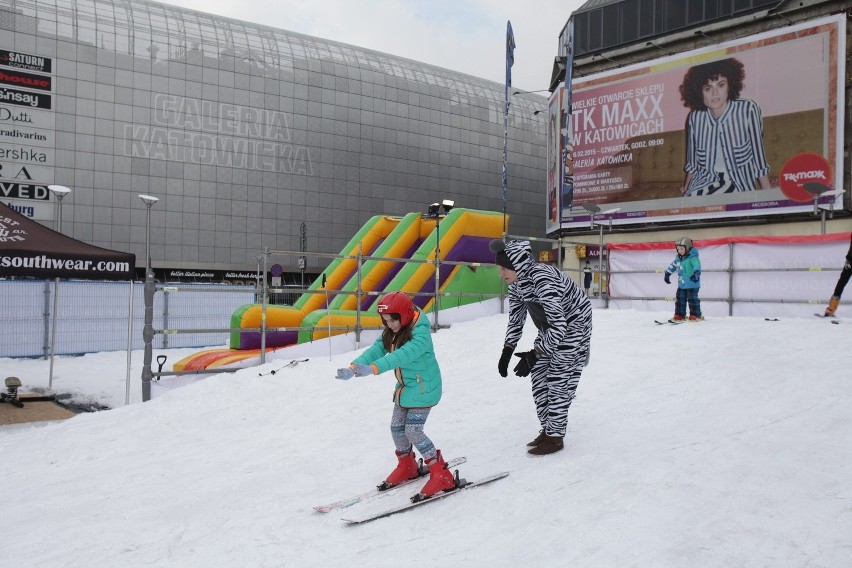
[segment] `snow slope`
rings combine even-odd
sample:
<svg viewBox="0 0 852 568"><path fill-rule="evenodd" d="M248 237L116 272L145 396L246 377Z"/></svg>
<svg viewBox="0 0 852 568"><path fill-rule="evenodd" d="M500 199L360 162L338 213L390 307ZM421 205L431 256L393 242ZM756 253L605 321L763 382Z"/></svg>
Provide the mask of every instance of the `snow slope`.
<svg viewBox="0 0 852 568"><path fill-rule="evenodd" d="M508 478L374 523L349 527L338 518L407 500L418 485L341 512L319 515L311 507L367 490L383 479L395 463L389 429L393 375L336 381L333 370L350 362L352 354L319 357L272 375L258 376L281 365L280 360L230 375L218 375L155 399L56 423L0 428L0 472L5 485L0 566L57 567L291 567L439 565L445 566L718 567L852 567L852 410L850 320L836 326L819 319L724 318L676 326L657 326L652 321L668 314L595 310L592 357L570 412L566 450L548 457L529 457L525 445L538 431L527 380L495 373L507 316L501 315L458 324L433 336L444 376L444 398L431 414L426 431L447 456L467 455L461 474L470 478L510 471ZM126 356L121 352L57 359L55 387L70 389L112 406L123 404ZM1 359L2 370L31 386L46 386L46 361ZM139 355L134 352L133 400L138 400ZM529 323L521 348L531 344L535 331Z"/></svg>

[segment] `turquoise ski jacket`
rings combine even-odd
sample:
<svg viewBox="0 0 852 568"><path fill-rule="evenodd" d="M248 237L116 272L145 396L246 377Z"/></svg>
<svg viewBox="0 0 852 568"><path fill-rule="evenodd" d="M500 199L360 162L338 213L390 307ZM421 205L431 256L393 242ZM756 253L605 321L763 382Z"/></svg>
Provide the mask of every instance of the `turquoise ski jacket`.
<svg viewBox="0 0 852 568"><path fill-rule="evenodd" d="M434 351L429 321L418 307L413 319L412 337L408 342L390 352L385 349L381 335L372 345L352 362L358 364L372 365L377 375L393 369L397 381L395 386L393 398L394 402L404 408L432 407L440 401L442 393L442 379L440 369Z"/></svg>
<svg viewBox="0 0 852 568"><path fill-rule="evenodd" d="M700 288L701 264L698 251L694 246L683 259L678 255L666 270L673 275L676 271L678 278L678 287L685 289L695 289Z"/></svg>

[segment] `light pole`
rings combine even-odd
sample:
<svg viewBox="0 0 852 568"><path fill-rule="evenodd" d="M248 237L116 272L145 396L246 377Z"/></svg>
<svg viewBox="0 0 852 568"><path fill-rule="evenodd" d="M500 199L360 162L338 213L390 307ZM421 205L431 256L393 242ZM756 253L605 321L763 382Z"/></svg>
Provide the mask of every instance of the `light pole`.
<svg viewBox="0 0 852 568"><path fill-rule="evenodd" d="M438 319L439 315L440 279L440 215L442 208L445 215L454 208L454 200L443 199L441 203L433 203L428 208L427 218L434 218L436 222L435 268L435 286L433 306L434 318L433 330L436 331L440 328Z"/></svg>
<svg viewBox="0 0 852 568"><path fill-rule="evenodd" d="M49 379L49 388L52 388L55 352L55 347L58 301L59 277L56 277L54 286L53 307L51 331L50 354ZM72 191L68 188L60 185L49 185L48 189L54 196L58 205L57 228L57 232L62 233L62 199Z"/></svg>
<svg viewBox="0 0 852 568"><path fill-rule="evenodd" d="M821 234L826 234L826 211L830 211L830 218L833 218L833 208L834 204L833 200L828 206L823 205L819 205L819 199L823 197L834 196L844 193L844 189L833 190L829 191L829 187L817 182L806 182L802 185L806 191L814 196L814 215L820 214L821 218Z"/></svg>
<svg viewBox="0 0 852 568"><path fill-rule="evenodd" d="M150 230L151 208L159 199L149 195L139 194L140 198L146 206L146 256L144 290L144 301L145 305L143 334L144 348L142 379L142 402L150 401L152 372L151 368L152 358L153 325L153 300L155 288L153 281L151 269L150 240Z"/></svg>
<svg viewBox="0 0 852 568"><path fill-rule="evenodd" d="M609 215L609 228L612 229L612 217L616 212L620 211L620 208L615 208L604 211L601 211L599 206L592 204L588 204L581 206L590 213L590 220L592 229L597 225L599 229L599 261L598 265L600 298L604 298L604 288L603 284L604 268L603 269L604 255L603 230L604 223L595 221L595 216L600 215L605 217Z"/></svg>

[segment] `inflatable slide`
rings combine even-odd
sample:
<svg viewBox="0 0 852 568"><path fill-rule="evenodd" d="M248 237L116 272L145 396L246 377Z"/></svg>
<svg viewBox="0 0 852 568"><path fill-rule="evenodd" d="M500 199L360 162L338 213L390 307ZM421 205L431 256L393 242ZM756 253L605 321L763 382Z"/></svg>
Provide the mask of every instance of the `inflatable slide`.
<svg viewBox="0 0 852 568"><path fill-rule="evenodd" d="M436 241L440 238L440 260L486 264L482 266L442 264L438 276L439 310L486 300L488 296L455 296L447 294L498 294L503 286L487 243L502 235L503 218L501 213L457 208L443 217L437 230L435 218L426 218L420 213L410 213L402 217L376 216L370 219L347 244L340 253L344 258L335 259L292 306L266 306L267 328L308 328L297 331L268 331L266 339L267 351L328 337L330 327L355 326L358 318L362 327L381 326L381 321L375 309L375 301L386 292L401 291L411 294L415 303L426 312L434 311ZM233 365L260 355L261 333L253 331L231 332L228 349L213 349L194 354L174 364L174 370L203 370ZM231 319L231 328L249 329L261 327L262 307L259 303L237 308ZM360 315L357 309L358 264L356 257L360 249L362 255L380 258L407 259L428 262L403 262L391 260L366 260L361 267ZM348 332L331 329L331 336Z"/></svg>

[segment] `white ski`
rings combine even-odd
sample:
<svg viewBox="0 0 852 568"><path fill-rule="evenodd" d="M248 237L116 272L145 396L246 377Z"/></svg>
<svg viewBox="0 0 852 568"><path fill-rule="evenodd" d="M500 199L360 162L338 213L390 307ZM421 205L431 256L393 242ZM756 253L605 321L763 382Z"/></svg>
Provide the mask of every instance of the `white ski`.
<svg viewBox="0 0 852 568"><path fill-rule="evenodd" d="M360 524L387 517L391 515L409 510L431 502L450 497L461 493L467 490L502 479L509 475L509 472L503 472L488 477L472 481L461 480L460 486L454 490L442 492L428 498L418 501L405 503L401 505L389 508L376 513L360 517L342 518L342 520L350 524Z"/></svg>
<svg viewBox="0 0 852 568"><path fill-rule="evenodd" d="M314 510L320 513L327 513L337 509L346 508L369 499L376 496L385 494L415 482L421 479L428 474L428 470L416 478L405 481L395 486L385 490L374 489L354 496L339 500L329 504L315 506ZM447 461L447 468L455 467L466 462L466 457L458 457Z"/></svg>

